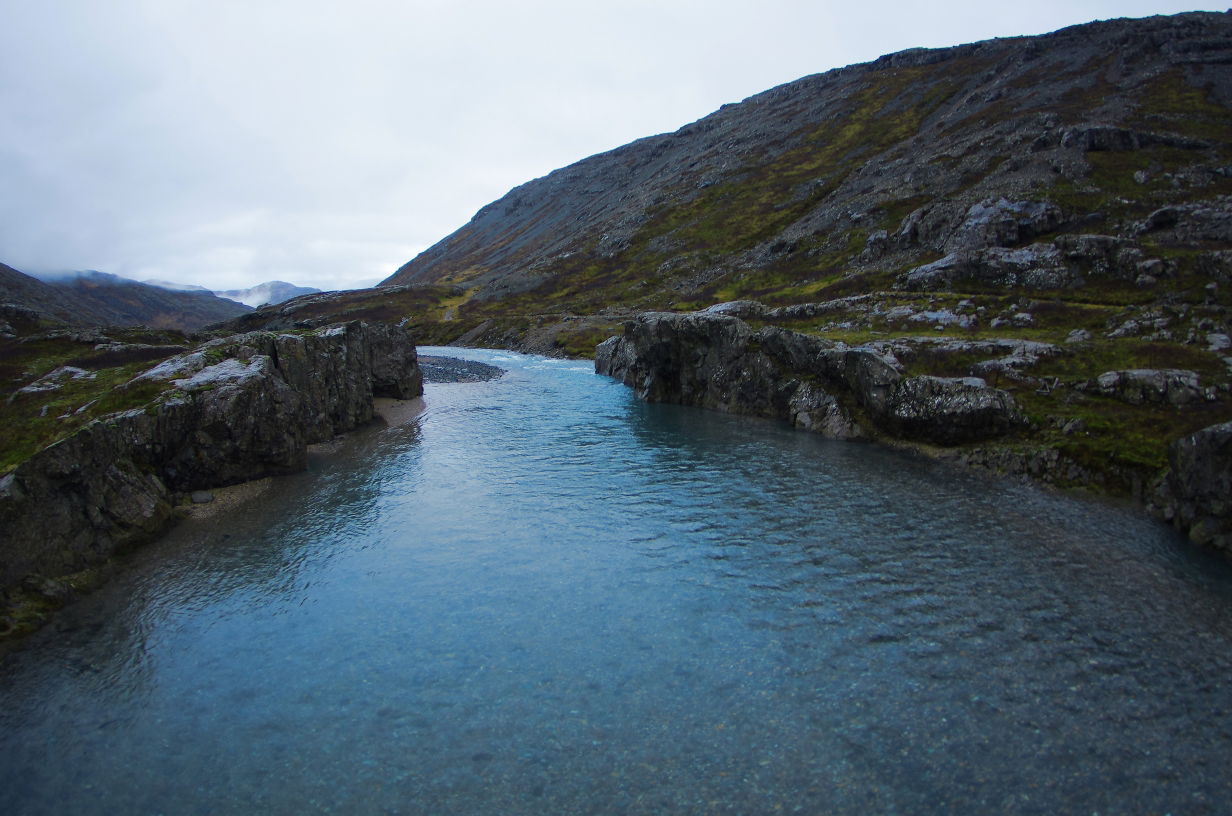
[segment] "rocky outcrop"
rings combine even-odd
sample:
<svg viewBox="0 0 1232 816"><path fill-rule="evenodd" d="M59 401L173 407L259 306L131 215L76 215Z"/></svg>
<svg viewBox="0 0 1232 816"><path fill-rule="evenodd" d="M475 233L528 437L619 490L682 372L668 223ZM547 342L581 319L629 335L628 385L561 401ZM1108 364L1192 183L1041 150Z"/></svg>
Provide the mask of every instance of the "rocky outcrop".
<svg viewBox="0 0 1232 816"><path fill-rule="evenodd" d="M936 261L912 269L900 276L898 286L907 290L932 290L949 289L957 283L977 284L991 287L1045 290L1068 288L1081 285L1083 278L1080 273L1062 264L1061 254L1055 246L1047 244L1037 244L1015 249L995 247L954 252Z"/></svg>
<svg viewBox="0 0 1232 816"><path fill-rule="evenodd" d="M153 537L172 523L175 494L302 469L308 444L325 440L372 420L374 395L410 399L423 391L413 340L403 328L353 322L297 334L255 332L217 340L161 363L125 386L135 396L163 385L156 399L138 407L96 420L69 437L36 454L0 480L0 589L30 574L62 575L102 560L119 549Z"/></svg>
<svg viewBox="0 0 1232 816"><path fill-rule="evenodd" d="M1232 422L1225 422L1204 429L1180 439L1172 445L1169 451L1170 469L1161 487L1160 508L1164 516L1180 528L1187 531L1192 540L1232 553Z"/></svg>
<svg viewBox="0 0 1232 816"><path fill-rule="evenodd" d="M1105 372L1097 378L1099 392L1133 405L1160 404L1179 406L1202 401L1204 397L1198 376L1194 371L1169 369L1130 369Z"/></svg>
<svg viewBox="0 0 1232 816"><path fill-rule="evenodd" d="M1026 423L1020 410L1008 392L989 387L979 378L908 377L896 359L869 347L854 347L774 327L754 331L739 318L719 312L686 313L647 313L625 324L624 334L604 341L596 350L596 371L624 381L641 399L700 406L729 412L787 419L797 426L840 439L880 435L947 445L987 439L1009 434Z"/></svg>

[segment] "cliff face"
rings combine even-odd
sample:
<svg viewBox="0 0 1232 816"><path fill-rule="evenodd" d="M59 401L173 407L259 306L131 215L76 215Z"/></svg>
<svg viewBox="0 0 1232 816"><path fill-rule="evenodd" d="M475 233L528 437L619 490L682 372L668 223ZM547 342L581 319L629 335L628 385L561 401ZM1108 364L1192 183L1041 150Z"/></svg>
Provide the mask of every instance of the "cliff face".
<svg viewBox="0 0 1232 816"><path fill-rule="evenodd" d="M1013 397L978 378L944 378L926 375L909 376L892 352L870 346L856 347L771 326L755 331L736 316L708 313L648 313L626 324L624 334L605 341L596 350L595 371L623 380L643 399L699 406L731 412L786 419L796 425L835 438L886 436L948 445L1006 436L1026 423Z"/></svg>
<svg viewBox="0 0 1232 816"><path fill-rule="evenodd" d="M158 393L142 406L97 419L69 437L32 456L0 480L0 590L31 574L62 575L100 561L119 549L152 537L172 523L174 494L302 469L308 444L325 440L372 420L374 395L408 399L423 393L413 340L403 328L353 322L298 334L254 332L216 340L165 361L122 387L136 394Z"/></svg>

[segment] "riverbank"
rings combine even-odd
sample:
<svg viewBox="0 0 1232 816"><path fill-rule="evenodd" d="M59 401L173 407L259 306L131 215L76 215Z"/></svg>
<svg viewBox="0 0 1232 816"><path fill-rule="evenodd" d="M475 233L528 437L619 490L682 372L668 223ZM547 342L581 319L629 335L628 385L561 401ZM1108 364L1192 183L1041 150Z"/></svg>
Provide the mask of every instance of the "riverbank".
<svg viewBox="0 0 1232 816"><path fill-rule="evenodd" d="M382 405L394 422L405 422L421 409L422 382L413 341L406 329L354 321L305 332L252 332L214 340L167 359L116 388L130 399L124 410L102 416L20 462L0 480L0 527L6 531L0 558L0 637L20 635L39 625L47 613L96 584L95 574L111 557L154 540L198 505L209 505L213 490L305 468L308 447L369 423L375 415L374 397L394 400ZM38 391L18 395L27 402L46 398Z"/></svg>
<svg viewBox="0 0 1232 816"><path fill-rule="evenodd" d="M503 379L431 388L427 414L403 430L370 426L304 472L281 477L245 511L178 527L0 665L0 812L400 812L411 801L422 812L512 816L616 810L631 814L716 812L918 813L944 802L957 812L1217 812L1232 792L1221 758L1231 720L1219 701L1232 658L1232 569L1143 515L863 444L837 443L777 422L636 401L628 389L577 361L528 359L502 351L457 353L509 369Z"/></svg>
<svg viewBox="0 0 1232 816"><path fill-rule="evenodd" d="M1087 336L1063 345L1016 339L895 338L854 344L737 317L736 312L765 318L768 311L756 303L730 304L695 313L644 313L625 323L623 332L596 347L595 369L632 387L639 398L779 419L834 439L865 439L918 450L932 456L1003 474L1025 476L1042 483L1130 499L1186 532L1194 542L1232 554L1232 432L1227 383L1203 387L1194 371L1145 369L1102 371L1105 360Z"/></svg>

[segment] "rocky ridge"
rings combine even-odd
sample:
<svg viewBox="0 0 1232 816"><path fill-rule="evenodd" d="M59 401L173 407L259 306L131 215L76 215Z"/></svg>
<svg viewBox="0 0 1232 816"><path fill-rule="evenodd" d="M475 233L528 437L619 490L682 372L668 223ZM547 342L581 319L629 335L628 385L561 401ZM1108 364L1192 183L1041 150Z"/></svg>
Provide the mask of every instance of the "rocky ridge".
<svg viewBox="0 0 1232 816"><path fill-rule="evenodd" d="M119 388L132 395L133 407L98 418L69 436L29 457L0 479L0 529L5 532L0 554L0 591L24 581L41 582L97 564L119 550L154 537L174 521L177 495L304 468L307 444L326 440L372 420L374 395L408 399L423 393L412 337L404 328L355 321L300 333L253 332L214 340L165 360Z"/></svg>

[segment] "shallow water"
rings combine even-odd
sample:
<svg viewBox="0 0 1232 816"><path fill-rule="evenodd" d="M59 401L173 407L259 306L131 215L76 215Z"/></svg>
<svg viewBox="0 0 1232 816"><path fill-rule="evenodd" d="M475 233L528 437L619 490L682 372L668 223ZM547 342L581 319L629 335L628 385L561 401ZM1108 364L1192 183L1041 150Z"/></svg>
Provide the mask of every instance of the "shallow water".
<svg viewBox="0 0 1232 816"><path fill-rule="evenodd" d="M223 520L190 522L134 558L116 582L77 605L0 665L0 813L617 813L1226 812L1232 791L1232 674L1232 571L1162 526L1124 508L1062 497L863 444L831 442L772 423L634 401L629 390L579 364L488 351L435 350L508 368L500 380L427 385L427 412L409 427L366 429Z"/></svg>

